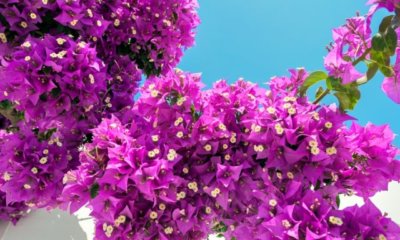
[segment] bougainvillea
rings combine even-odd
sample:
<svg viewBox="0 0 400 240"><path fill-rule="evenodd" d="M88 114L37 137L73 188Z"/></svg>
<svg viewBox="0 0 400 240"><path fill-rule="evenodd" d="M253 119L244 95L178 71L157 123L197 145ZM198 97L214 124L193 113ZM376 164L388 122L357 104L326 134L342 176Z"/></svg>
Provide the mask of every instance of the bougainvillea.
<svg viewBox="0 0 400 240"><path fill-rule="evenodd" d="M400 1L396 0L369 0L368 3L371 4L377 4L377 6L381 8L385 8L389 11L391 12L395 11L398 7L400 3Z"/></svg>
<svg viewBox="0 0 400 240"><path fill-rule="evenodd" d="M326 89L321 92L320 96L324 96L330 93L334 94L340 102L340 108L343 110L353 110L361 96L358 87L372 80L379 70L385 77L382 85L382 89L387 96L396 103L400 103L400 89L398 81L399 71L399 50L400 32L398 28L400 24L399 12L399 0L371 0L367 3L372 4L368 13L364 16L357 15L357 16L347 19L345 24L333 30L333 42L327 47L328 53L324 62L327 73L320 71L315 72L313 76L306 85L306 89L310 86L322 80L326 80ZM379 8L384 8L390 12L395 12L395 14L387 16L382 19L377 32L373 34L371 28L372 19ZM361 71L360 63L364 63L368 71ZM394 65L390 62L395 59Z"/></svg>
<svg viewBox="0 0 400 240"><path fill-rule="evenodd" d="M367 198L376 192L387 189L388 181L400 179L400 162L394 160L398 151L391 143L394 135L387 126L377 126L370 124L364 127L354 124L350 129L343 123L353 118L341 112L335 105L326 106L310 103L306 97L299 97L299 89L308 75L305 70L291 70L291 77L273 78L268 91L241 79L232 85L219 80L211 90L202 91L199 75L177 71L162 78L148 79L138 100L122 119L115 117L104 119L100 125L93 130L93 142L81 147L81 167L66 175L64 194L66 204L73 212L88 203L96 222L96 239L203 239L210 233L219 232L229 239L351 239L361 236L366 238L393 239L400 237L400 228L389 219L382 215L370 202L362 207L339 210L339 196L355 194ZM360 220L366 215L372 215L367 219Z"/></svg>
<svg viewBox="0 0 400 240"><path fill-rule="evenodd" d="M97 1L91 0L65 1L46 0L48 1L1 1L2 28L1 39L3 43L12 42L20 43L24 42L27 35L32 35L36 37L40 37L47 33L54 35L61 32L80 38L84 41L98 45L99 54L110 65L119 54L128 55L148 74L168 71L172 67L176 65L182 55L183 48L193 45L194 35L193 30L199 22L196 11L198 1L192 0L149 0L129 1L125 0L111 1Z"/></svg>
<svg viewBox="0 0 400 240"><path fill-rule="evenodd" d="M308 74L304 69L290 70L290 77L273 77L267 90L242 79L231 85L220 79L210 90L202 90L201 76L173 69L181 58L184 49L193 45L194 29L199 24L196 0L168 0L108 1L78 0L8 1L0 0L0 191L0 218L15 222L27 212L29 207L61 206L74 212L87 204L96 223L96 239L205 239L210 233L217 233L228 239L400 239L400 227L377 209L369 198L379 191L386 190L390 181L400 181L400 162L396 160L399 150L392 145L394 135L388 126L358 125L346 110L353 109L360 98L359 86L371 80L378 70L386 76L382 88L395 103L400 101L397 79L399 74L398 55L394 67L389 62L398 52L398 1L371 0L372 7L366 15L347 19L346 24L334 30L333 41L324 62L327 72L321 71ZM379 7L396 13L383 19L378 32L374 35L370 27L372 18ZM340 209L341 196L355 194L365 199L365 205ZM313 84L326 79L326 90L319 90L313 102L305 94ZM339 99L339 106L318 103L331 91ZM143 75L147 78L135 103L133 98ZM365 62L368 70L364 74L357 65ZM347 121L354 121L349 128Z"/></svg>
<svg viewBox="0 0 400 240"><path fill-rule="evenodd" d="M367 16L358 16L353 18L347 19L346 24L338 28L333 30L333 35L334 41L328 54L325 59L325 65L330 75L336 78L341 78L344 85L357 80L363 76L354 66L353 62L365 54L367 49L371 46L371 32L370 25L372 14L368 14Z"/></svg>
<svg viewBox="0 0 400 240"><path fill-rule="evenodd" d="M133 98L143 74L156 75L167 72L179 62L184 49L194 45L194 28L200 23L196 12L197 2L193 0L88 1L42 1L0 1L0 102L1 126L8 133L1 135L0 175L2 176L0 190L7 194L0 194L5 208L15 206L43 207L57 205L57 199L63 188L62 178L67 171L78 166L78 146L90 140L91 136L89 129L96 127L102 118L112 113L119 115L119 111L133 103Z"/></svg>
<svg viewBox="0 0 400 240"><path fill-rule="evenodd" d="M12 201L7 202L6 198L6 194L4 192L0 191L0 220L8 220L15 224L19 219L27 213L28 207L25 203L21 202L10 202ZM0 144L2 145L4 144L4 140L9 134L4 130L0 130ZM9 123L8 122L7 120L1 117L0 120L2 122L1 127L2 129L7 127ZM1 149L0 150L0 154L2 155L3 153Z"/></svg>

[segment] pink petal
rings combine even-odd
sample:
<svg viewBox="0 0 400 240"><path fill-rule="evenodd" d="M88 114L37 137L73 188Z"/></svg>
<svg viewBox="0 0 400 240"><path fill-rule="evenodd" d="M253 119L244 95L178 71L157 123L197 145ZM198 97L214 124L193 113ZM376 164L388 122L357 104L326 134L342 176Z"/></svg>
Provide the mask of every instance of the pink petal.
<svg viewBox="0 0 400 240"><path fill-rule="evenodd" d="M382 84L382 89L388 97L398 104L400 104L400 85L398 81L396 81L396 79L392 77L388 77L390 78L385 78Z"/></svg>

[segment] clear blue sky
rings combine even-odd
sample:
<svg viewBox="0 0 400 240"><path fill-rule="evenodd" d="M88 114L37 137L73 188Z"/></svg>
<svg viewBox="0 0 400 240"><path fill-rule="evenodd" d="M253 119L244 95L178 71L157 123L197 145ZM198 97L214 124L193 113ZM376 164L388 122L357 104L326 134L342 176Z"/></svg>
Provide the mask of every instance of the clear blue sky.
<svg viewBox="0 0 400 240"><path fill-rule="evenodd" d="M187 51L179 67L187 71L203 73L203 80L209 88L214 81L223 78L232 83L240 77L261 84L265 83L273 76L286 74L288 68L304 67L310 71L323 69L323 58L326 54L325 46L332 40L331 29L344 23L346 18L354 16L358 10L362 15L367 12L366 0L337 0L333 1L319 0L281 0L277 1L269 0L199 0L200 7L199 11L202 22L198 30L195 46ZM351 112L363 124L369 121L378 124L389 123L395 133L400 134L400 106L393 103L384 95L380 89L383 76L379 76L362 88L362 99L355 111ZM386 12L381 11L379 15L374 18L375 29ZM396 145L400 147L400 135L395 140Z"/></svg>

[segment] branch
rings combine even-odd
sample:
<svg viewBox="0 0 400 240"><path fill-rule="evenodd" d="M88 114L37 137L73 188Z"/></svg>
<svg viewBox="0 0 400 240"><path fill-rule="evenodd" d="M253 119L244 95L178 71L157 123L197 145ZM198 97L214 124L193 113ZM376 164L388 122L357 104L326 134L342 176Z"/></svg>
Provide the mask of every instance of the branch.
<svg viewBox="0 0 400 240"><path fill-rule="evenodd" d="M368 48L361 56L354 61L353 60L353 64L352 62L353 66L355 66L360 62L364 60L365 58L370 52L372 48Z"/></svg>
<svg viewBox="0 0 400 240"><path fill-rule="evenodd" d="M331 92L329 91L331 90L327 89L325 91L314 100L313 104L317 104L318 103L326 96Z"/></svg>

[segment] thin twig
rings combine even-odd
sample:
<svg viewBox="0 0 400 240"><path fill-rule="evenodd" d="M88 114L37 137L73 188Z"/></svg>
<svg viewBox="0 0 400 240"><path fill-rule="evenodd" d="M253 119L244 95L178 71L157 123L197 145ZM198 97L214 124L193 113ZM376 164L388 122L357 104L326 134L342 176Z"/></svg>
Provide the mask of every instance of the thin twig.
<svg viewBox="0 0 400 240"><path fill-rule="evenodd" d="M325 91L314 100L313 104L316 104L320 102L324 97L330 93L330 91L331 90L327 89Z"/></svg>
<svg viewBox="0 0 400 240"><path fill-rule="evenodd" d="M368 48L361 56L354 61L353 60L353 64L352 62L353 66L355 66L359 63L364 60L366 56L370 53L371 49L372 48Z"/></svg>

